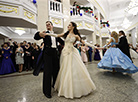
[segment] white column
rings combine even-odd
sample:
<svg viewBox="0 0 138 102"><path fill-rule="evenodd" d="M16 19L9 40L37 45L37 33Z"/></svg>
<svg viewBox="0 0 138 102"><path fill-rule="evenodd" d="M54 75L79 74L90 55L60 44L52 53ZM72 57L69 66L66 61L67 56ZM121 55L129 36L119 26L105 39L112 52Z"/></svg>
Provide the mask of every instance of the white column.
<svg viewBox="0 0 138 102"><path fill-rule="evenodd" d="M100 29L99 30L99 42L101 48L102 46L102 37L100 25L100 12L98 10L98 24ZM102 53L102 49L100 52L101 57L102 59L103 54Z"/></svg>
<svg viewBox="0 0 138 102"><path fill-rule="evenodd" d="M138 25L136 28L136 32L137 38L136 39L136 43L138 43Z"/></svg>
<svg viewBox="0 0 138 102"><path fill-rule="evenodd" d="M132 37L132 43L135 48L136 46L136 29L135 27L132 31L132 35L131 33Z"/></svg>
<svg viewBox="0 0 138 102"><path fill-rule="evenodd" d="M95 18L94 17L94 22L93 26L94 32L93 31L92 36L93 44L96 44L96 31L95 24L96 26L95 22ZM93 12L95 15L95 9L93 7Z"/></svg>
<svg viewBox="0 0 138 102"><path fill-rule="evenodd" d="M63 9L64 21L64 27L63 25L64 29L64 33L65 32L67 31L67 27L70 22L70 0L62 0L63 5Z"/></svg>
<svg viewBox="0 0 138 102"><path fill-rule="evenodd" d="M48 6L49 8L48 0L38 0L37 3L38 16L37 17L37 26L39 31L43 31L46 30L46 24L45 26L47 19L48 21L48 9L49 11ZM40 40L35 42L39 43L37 44L39 44L44 40Z"/></svg>

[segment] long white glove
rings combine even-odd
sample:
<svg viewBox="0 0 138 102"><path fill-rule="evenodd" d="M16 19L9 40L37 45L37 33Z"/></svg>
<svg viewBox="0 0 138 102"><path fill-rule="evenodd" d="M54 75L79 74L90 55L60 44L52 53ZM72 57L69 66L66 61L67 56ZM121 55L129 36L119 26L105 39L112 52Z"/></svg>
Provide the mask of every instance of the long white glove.
<svg viewBox="0 0 138 102"><path fill-rule="evenodd" d="M107 44L106 44L102 47L105 48L107 47Z"/></svg>
<svg viewBox="0 0 138 102"><path fill-rule="evenodd" d="M55 37L59 37L58 36L57 34L46 33L47 35Z"/></svg>
<svg viewBox="0 0 138 102"><path fill-rule="evenodd" d="M87 42L84 42L85 45L96 48L97 47Z"/></svg>

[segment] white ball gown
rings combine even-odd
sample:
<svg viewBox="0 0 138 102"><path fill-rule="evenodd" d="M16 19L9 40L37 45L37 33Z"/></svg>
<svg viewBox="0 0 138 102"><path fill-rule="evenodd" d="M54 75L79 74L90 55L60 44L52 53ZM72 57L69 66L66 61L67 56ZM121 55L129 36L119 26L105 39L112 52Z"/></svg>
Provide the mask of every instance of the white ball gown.
<svg viewBox="0 0 138 102"><path fill-rule="evenodd" d="M138 59L138 53L137 53L132 49L130 47L130 54L132 59Z"/></svg>
<svg viewBox="0 0 138 102"><path fill-rule="evenodd" d="M89 94L91 92L96 89L95 85L92 80L88 72L86 67L83 62L82 63L81 57L78 51L73 45L76 39L75 37L71 37L71 38L67 36L67 38L65 40L65 45L62 51L60 59L60 68L55 85L55 88L58 92L58 96L64 96L64 97L73 99L74 98L78 98L85 95Z"/></svg>

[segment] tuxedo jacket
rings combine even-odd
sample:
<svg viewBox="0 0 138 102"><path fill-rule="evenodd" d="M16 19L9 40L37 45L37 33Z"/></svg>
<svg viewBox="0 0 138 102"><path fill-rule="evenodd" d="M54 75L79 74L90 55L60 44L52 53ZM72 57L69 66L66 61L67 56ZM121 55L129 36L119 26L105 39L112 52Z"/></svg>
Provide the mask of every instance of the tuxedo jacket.
<svg viewBox="0 0 138 102"><path fill-rule="evenodd" d="M119 39L119 44L117 45L116 46L125 54L131 59L129 47L128 40L127 42L126 36L124 36Z"/></svg>
<svg viewBox="0 0 138 102"><path fill-rule="evenodd" d="M44 54L44 51L48 51L44 49L47 49L45 48L49 49L47 48L53 48L51 47L52 45L51 36L45 36L45 38L43 38L44 46L43 52L41 57L40 55L40 58L37 65L36 64L36 68L34 70L33 74L34 76L38 76L41 69L44 64L44 59L43 61L44 56L43 58ZM38 31L34 36L35 41L36 40L38 40L42 39L42 36L41 38ZM61 45L64 45L64 41L60 38L56 38L56 46L58 41ZM48 31L45 33L50 33ZM49 53L50 53L50 52L49 51ZM59 52L58 51L58 53L59 53ZM58 56L57 55L57 57L58 57Z"/></svg>

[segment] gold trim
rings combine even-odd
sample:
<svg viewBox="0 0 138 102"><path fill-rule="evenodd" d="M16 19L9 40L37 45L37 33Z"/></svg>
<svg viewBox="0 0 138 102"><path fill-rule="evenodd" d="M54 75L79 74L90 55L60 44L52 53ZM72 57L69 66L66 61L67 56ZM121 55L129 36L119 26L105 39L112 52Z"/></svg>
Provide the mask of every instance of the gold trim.
<svg viewBox="0 0 138 102"><path fill-rule="evenodd" d="M9 11L8 11L0 9L0 11L4 13L8 13L15 12L17 15L17 8L11 7L9 7L5 6L7 9L13 9ZM4 6L0 6L0 8L3 8Z"/></svg>
<svg viewBox="0 0 138 102"><path fill-rule="evenodd" d="M85 23L85 26L88 28L92 28L93 30L93 26L91 24Z"/></svg>
<svg viewBox="0 0 138 102"><path fill-rule="evenodd" d="M28 11L24 9L24 16L28 18L28 19L32 19L34 22L34 14L33 14Z"/></svg>
<svg viewBox="0 0 138 102"><path fill-rule="evenodd" d="M17 30L26 30L23 28L14 28Z"/></svg>
<svg viewBox="0 0 138 102"><path fill-rule="evenodd" d="M103 33L101 34L103 38L104 35L104 37L108 37L110 36L106 33Z"/></svg>
<svg viewBox="0 0 138 102"><path fill-rule="evenodd" d="M77 27L82 27L82 22L75 22L77 23Z"/></svg>
<svg viewBox="0 0 138 102"><path fill-rule="evenodd" d="M61 19L52 18L52 23L61 25Z"/></svg>

